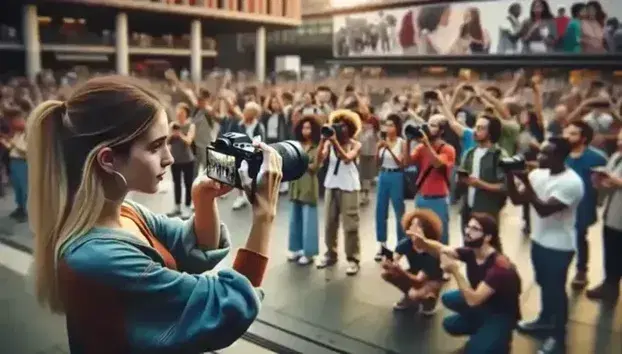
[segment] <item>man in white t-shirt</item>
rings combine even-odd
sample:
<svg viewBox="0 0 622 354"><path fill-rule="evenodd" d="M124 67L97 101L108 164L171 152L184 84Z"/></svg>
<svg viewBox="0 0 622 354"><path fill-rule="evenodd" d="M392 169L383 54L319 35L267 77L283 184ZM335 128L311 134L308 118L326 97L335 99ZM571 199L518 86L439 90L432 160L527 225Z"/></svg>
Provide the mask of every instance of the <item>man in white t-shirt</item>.
<svg viewBox="0 0 622 354"><path fill-rule="evenodd" d="M538 159L540 168L534 170L527 175L524 171L507 171L508 193L514 204L528 203L532 206L531 211L532 228L531 233L532 244L531 255L536 281L541 289L541 312L535 321L519 323L518 330L527 333L546 331L552 335L545 342L537 353L563 353L565 349L566 326L568 318L568 298L566 292L567 272L575 251L577 236L575 226L577 207L584 194L584 187L581 178L571 169L566 167L564 162L571 150L568 140L561 137L550 137L541 150ZM519 191L516 185L515 178L521 181L524 185L523 191Z"/></svg>

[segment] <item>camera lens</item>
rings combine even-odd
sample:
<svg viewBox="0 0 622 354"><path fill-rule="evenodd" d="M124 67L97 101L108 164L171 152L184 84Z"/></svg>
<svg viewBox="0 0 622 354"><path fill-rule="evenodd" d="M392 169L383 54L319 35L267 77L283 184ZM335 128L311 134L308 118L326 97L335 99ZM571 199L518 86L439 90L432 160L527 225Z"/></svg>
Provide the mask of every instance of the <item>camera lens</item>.
<svg viewBox="0 0 622 354"><path fill-rule="evenodd" d="M309 162L309 157L299 142L292 140L289 140L269 145L278 152L282 159L282 180L283 182L295 180L301 177L307 171Z"/></svg>
<svg viewBox="0 0 622 354"><path fill-rule="evenodd" d="M332 137L333 133L334 135L334 130L332 127L324 126L321 129L321 134L325 137L327 138Z"/></svg>
<svg viewBox="0 0 622 354"><path fill-rule="evenodd" d="M409 126L406 126L404 131L407 138L412 139L417 139L422 137L423 135L422 130L421 132L421 127L411 125L407 125Z"/></svg>

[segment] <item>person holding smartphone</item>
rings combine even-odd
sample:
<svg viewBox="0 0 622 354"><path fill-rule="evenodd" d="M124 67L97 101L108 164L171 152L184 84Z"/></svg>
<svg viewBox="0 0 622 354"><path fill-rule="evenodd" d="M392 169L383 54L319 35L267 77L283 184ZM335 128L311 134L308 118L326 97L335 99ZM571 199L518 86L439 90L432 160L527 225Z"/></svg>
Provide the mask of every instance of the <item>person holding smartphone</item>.
<svg viewBox="0 0 622 354"><path fill-rule="evenodd" d="M46 101L33 110L28 122L29 189L33 195L28 202L30 227L35 237L34 268L37 300L54 312L65 315L70 353L200 353L228 347L245 333L258 314L264 293L259 289L267 266L270 236L279 195L278 190L282 175L282 159L276 151L263 143L254 143L263 153L263 164L260 170L254 202L251 230L245 245L239 250L231 268L210 272L231 250L228 228L219 219L217 198L231 189L204 176L196 180L192 188L196 216L186 220L159 215L136 203L125 200L128 191L155 194L167 168L174 162L167 140L169 127L165 106L158 100L158 95L131 78L122 76L101 76L89 80L73 92L66 102Z"/></svg>
<svg viewBox="0 0 622 354"><path fill-rule="evenodd" d="M402 121L397 114L390 114L385 121L383 129L381 132L381 139L377 144L375 158L380 169L377 187L376 210L375 218L376 224L376 238L380 248L374 259L378 262L382 259L381 248L386 247L387 237L387 225L389 201L391 201L397 223L396 227L397 233L397 240L399 241L405 238L404 230L402 229L400 221L404 213L404 194L403 153L405 149L405 140L398 135L402 128Z"/></svg>
<svg viewBox="0 0 622 354"><path fill-rule="evenodd" d="M400 240L397 245L394 253L383 246L381 251L384 259L382 265L383 269L382 278L402 291L404 296L394 306L395 311L415 308L426 316L435 313L439 293L443 283L442 279L443 275L438 258L427 252L422 248L415 244L413 235L420 235L430 240L438 241L442 232L442 224L439 218L433 211L424 209L416 209L404 215L401 221L401 227L412 235ZM409 269L403 269L399 262L404 256L408 260Z"/></svg>

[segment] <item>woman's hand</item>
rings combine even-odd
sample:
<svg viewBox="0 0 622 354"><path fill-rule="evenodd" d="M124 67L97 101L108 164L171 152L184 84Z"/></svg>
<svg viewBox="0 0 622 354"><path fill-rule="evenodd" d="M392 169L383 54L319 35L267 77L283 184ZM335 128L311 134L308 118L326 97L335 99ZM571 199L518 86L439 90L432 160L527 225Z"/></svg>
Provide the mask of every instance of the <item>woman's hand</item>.
<svg viewBox="0 0 622 354"><path fill-rule="evenodd" d="M215 200L216 198L226 194L232 190L232 187L223 184L210 178L206 174L204 170L199 173L199 175L193 183L192 190L192 199L195 205L202 202Z"/></svg>
<svg viewBox="0 0 622 354"><path fill-rule="evenodd" d="M276 209L279 197L279 192L282 175L282 158L276 150L262 142L255 142L252 144L263 152L263 161L257 176L257 183L254 198L253 211L254 217L265 217L271 220L276 216ZM247 195L251 194L251 185L252 181L248 175L248 167L244 162L239 171L241 180Z"/></svg>

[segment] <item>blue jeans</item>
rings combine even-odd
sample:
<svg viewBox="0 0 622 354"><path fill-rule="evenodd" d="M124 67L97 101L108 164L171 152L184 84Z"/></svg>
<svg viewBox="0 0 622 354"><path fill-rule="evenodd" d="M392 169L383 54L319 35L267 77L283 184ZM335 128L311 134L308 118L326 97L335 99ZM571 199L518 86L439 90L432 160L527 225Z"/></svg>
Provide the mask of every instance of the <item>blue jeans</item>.
<svg viewBox="0 0 622 354"><path fill-rule="evenodd" d="M377 188L376 211L375 220L376 218L376 237L378 242L387 242L387 224L389 200L391 201L396 218L396 226L398 241L405 238L405 233L401 225L401 219L405 211L404 200L404 177L402 171L381 171L378 178Z"/></svg>
<svg viewBox="0 0 622 354"><path fill-rule="evenodd" d="M425 198L421 195L417 195L415 199L415 207L423 209L430 209L439 217L442 222L443 230L440 241L444 244L448 245L449 239L449 210L448 199L447 197L441 198Z"/></svg>
<svg viewBox="0 0 622 354"><path fill-rule="evenodd" d="M297 252L302 250L305 256L310 257L316 256L319 252L318 221L317 206L306 204L293 200L291 202L291 209L289 235L289 251L293 252Z"/></svg>
<svg viewBox="0 0 622 354"><path fill-rule="evenodd" d="M541 289L541 310L537 321L543 324L554 326L552 334L557 340L564 341L566 332L566 326L568 319L568 297L566 291L566 285L569 267L573 257L574 251L563 251L551 249L541 246L535 242L532 242L531 251L531 257L535 275L535 279Z"/></svg>
<svg viewBox="0 0 622 354"><path fill-rule="evenodd" d="M27 204L28 190L28 172L27 163L25 159L10 158L10 179L12 187L14 191L15 197L15 202L18 208L26 209Z"/></svg>
<svg viewBox="0 0 622 354"><path fill-rule="evenodd" d="M459 336L463 335L470 336L469 340L466 345L464 353L469 354L496 354L509 353L511 344L513 331L516 325L517 320L516 316L506 313L497 313L492 311L484 305L476 307L470 307L466 302L459 290L453 290L447 292L442 295L441 300L444 306L457 313L445 317L443 321L443 327L450 335Z"/></svg>

